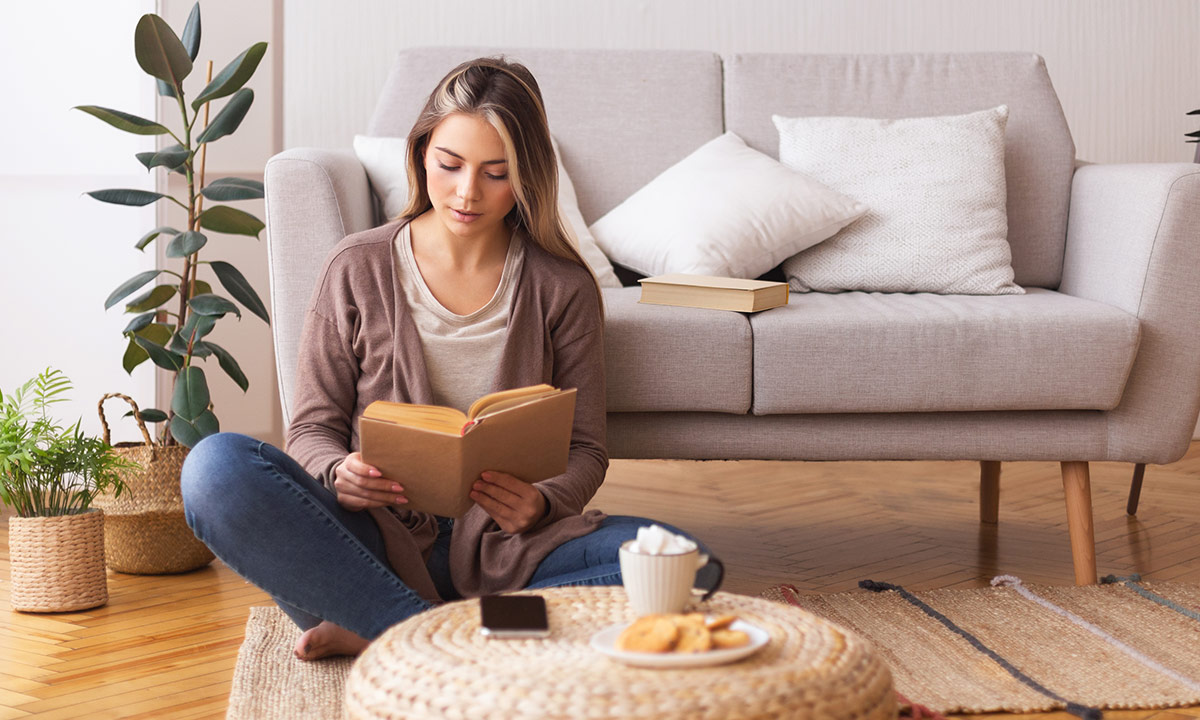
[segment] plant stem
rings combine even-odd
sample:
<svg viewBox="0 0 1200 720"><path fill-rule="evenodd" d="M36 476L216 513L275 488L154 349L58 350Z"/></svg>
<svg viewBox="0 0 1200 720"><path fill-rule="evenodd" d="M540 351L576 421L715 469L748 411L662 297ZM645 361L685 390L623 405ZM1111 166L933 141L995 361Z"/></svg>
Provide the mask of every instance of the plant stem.
<svg viewBox="0 0 1200 720"><path fill-rule="evenodd" d="M189 231L194 229L196 218L195 206L196 198L192 160L194 156L191 144L191 134L192 126L189 120L182 88L179 84L176 88L176 97L185 129L185 140L182 144L188 152L189 158L185 163L188 192L188 204L184 206L188 213L188 226ZM179 291L180 299L177 331L181 330L187 318L189 300L191 296L191 255L184 257L184 264ZM175 439L170 432L170 422L174 414L173 410L168 409L168 418L164 428L163 445L176 445ZM174 372L172 388L178 380L178 372ZM187 365L187 357L183 364Z"/></svg>

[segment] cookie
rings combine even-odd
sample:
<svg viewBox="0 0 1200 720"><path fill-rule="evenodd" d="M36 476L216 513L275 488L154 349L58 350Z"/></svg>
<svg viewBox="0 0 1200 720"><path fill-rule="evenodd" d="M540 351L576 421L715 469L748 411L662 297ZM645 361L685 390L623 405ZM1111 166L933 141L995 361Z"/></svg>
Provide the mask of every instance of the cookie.
<svg viewBox="0 0 1200 720"><path fill-rule="evenodd" d="M703 624L703 615L696 619L689 619L685 616L676 620L675 625L678 631L678 637L674 646L674 653L694 653L705 652L711 649L713 645L711 634Z"/></svg>
<svg viewBox="0 0 1200 720"><path fill-rule="evenodd" d="M731 624L737 620L737 616L733 615L721 615L714 618L706 622L706 627L711 631L719 630L728 628Z"/></svg>
<svg viewBox="0 0 1200 720"><path fill-rule="evenodd" d="M679 636L679 629L669 616L659 615L650 615L640 618L622 631L616 642L617 649L624 651L662 653L671 651Z"/></svg>
<svg viewBox="0 0 1200 720"><path fill-rule="evenodd" d="M744 646L750 643L750 636L746 633L741 631L725 629L719 629L711 632L712 646L718 649L724 649L740 647Z"/></svg>

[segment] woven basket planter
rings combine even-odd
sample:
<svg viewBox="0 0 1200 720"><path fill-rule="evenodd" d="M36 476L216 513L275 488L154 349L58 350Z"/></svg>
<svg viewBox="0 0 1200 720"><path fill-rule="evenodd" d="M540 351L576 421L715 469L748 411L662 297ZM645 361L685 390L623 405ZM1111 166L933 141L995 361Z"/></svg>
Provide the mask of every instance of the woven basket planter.
<svg viewBox="0 0 1200 720"><path fill-rule="evenodd" d="M185 519L180 484L180 472L189 450L186 446L160 446L153 443L134 400L119 394L108 394L103 397L98 408L105 442L109 441L109 429L104 416L103 402L112 396L124 399L133 407L134 415L146 443L119 443L114 446L115 453L138 464L140 468L123 472L122 477L127 489L118 498L108 494L97 496L92 503L105 511L105 553L107 566L114 571L132 574L167 574L187 572L208 565L215 557L209 548L197 539Z"/></svg>
<svg viewBox="0 0 1200 720"><path fill-rule="evenodd" d="M10 517L9 522L9 544L11 559L11 605L14 610L29 612L55 612L76 611L105 605L108 599L104 546L104 512L94 508L79 514L42 517Z"/></svg>

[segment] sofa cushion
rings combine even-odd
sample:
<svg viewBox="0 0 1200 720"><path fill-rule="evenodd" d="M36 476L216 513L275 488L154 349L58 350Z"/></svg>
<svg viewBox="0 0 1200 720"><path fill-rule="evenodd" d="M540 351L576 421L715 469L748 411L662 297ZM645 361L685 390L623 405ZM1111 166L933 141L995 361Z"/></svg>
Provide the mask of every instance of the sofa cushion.
<svg viewBox="0 0 1200 720"><path fill-rule="evenodd" d="M609 412L690 411L744 414L749 411L751 400L752 346L750 325L745 315L733 312L643 304L639 304L640 287L603 290L605 306L605 354L607 385L607 408Z"/></svg>
<svg viewBox="0 0 1200 720"><path fill-rule="evenodd" d="M1008 230L1015 280L1020 286L1057 287L1061 278L1071 183L1074 166L1074 144L1042 58L1030 53L972 53L966 54L828 55L780 54L737 54L725 57L725 129L738 134L751 147L777 158L778 136L770 117L837 116L896 118L962 114L1004 104L1010 108L1005 140Z"/></svg>
<svg viewBox="0 0 1200 720"><path fill-rule="evenodd" d="M788 305L750 316L754 340L754 413L760 415L790 413L891 412L1111 409L1118 405L1139 342L1139 323L1134 316L1108 305L1042 289L1032 289L1025 295L985 296L862 293L822 294L792 294Z"/></svg>

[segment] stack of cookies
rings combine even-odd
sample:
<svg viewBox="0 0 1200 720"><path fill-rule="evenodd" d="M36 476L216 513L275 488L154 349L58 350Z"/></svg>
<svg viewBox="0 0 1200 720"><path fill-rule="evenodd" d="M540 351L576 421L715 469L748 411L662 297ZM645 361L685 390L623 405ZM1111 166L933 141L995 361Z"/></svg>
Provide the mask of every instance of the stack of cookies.
<svg viewBox="0 0 1200 720"><path fill-rule="evenodd" d="M697 653L744 646L750 642L750 637L744 632L729 628L738 618L733 615L724 615L709 619L702 613L660 614L643 616L621 632L616 641L616 649L624 651L658 653Z"/></svg>

